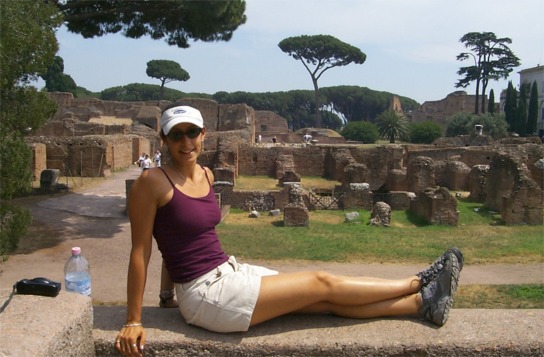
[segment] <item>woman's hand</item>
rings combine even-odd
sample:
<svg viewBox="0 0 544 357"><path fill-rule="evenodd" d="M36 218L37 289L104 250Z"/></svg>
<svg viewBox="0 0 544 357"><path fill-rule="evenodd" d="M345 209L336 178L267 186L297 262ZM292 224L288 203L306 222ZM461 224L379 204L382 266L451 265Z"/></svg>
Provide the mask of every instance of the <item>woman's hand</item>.
<svg viewBox="0 0 544 357"><path fill-rule="evenodd" d="M146 339L146 334L145 330L141 324L137 323L128 323L123 326L118 335L115 342L115 348L124 356L143 356L143 350Z"/></svg>

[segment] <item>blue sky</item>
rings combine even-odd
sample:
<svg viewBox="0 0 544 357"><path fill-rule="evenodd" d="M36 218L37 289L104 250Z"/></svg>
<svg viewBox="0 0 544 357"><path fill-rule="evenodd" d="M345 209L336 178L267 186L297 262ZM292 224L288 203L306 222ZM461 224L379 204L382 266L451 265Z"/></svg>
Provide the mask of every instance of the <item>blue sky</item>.
<svg viewBox="0 0 544 357"><path fill-rule="evenodd" d="M313 90L310 76L302 64L280 50L277 43L290 36L328 34L361 49L368 57L364 64L334 68L324 73L319 82L319 86L353 85L394 93L412 98L419 102L441 99L455 90L458 69L471 63L456 61L456 55L467 50L459 40L467 32L493 32L499 37L509 37L513 42L508 46L520 59L522 65L514 70L508 79L490 83L497 101L501 90L506 88L509 80L518 86L520 70L544 64L544 1L540 0L305 0L248 0L246 8L247 23L238 28L230 42L193 42L187 50L167 45L163 40L128 39L120 35L111 35L90 39L68 33L63 26L57 33L60 47L59 54L64 60L65 70L79 85L93 91L134 83L160 84L158 80L148 77L145 73L148 61L156 59L177 61L192 77L186 82L171 82L166 86L185 92L201 92L211 94L220 91L272 92L302 89ZM472 85L464 89L471 95L475 89Z"/></svg>

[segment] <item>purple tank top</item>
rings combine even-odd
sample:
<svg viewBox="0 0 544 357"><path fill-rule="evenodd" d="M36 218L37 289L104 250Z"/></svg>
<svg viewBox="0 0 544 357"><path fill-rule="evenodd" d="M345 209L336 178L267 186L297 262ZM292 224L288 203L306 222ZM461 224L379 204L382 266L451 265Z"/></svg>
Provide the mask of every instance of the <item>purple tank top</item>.
<svg viewBox="0 0 544 357"><path fill-rule="evenodd" d="M160 168L163 172L173 187L173 196L169 202L157 210L154 222L153 234L160 250L168 271L173 282L178 283L188 282L210 271L228 260L228 257L222 249L215 228L221 218L221 212L211 185L209 192L206 196L199 198L194 198L186 195L177 189L164 170Z"/></svg>

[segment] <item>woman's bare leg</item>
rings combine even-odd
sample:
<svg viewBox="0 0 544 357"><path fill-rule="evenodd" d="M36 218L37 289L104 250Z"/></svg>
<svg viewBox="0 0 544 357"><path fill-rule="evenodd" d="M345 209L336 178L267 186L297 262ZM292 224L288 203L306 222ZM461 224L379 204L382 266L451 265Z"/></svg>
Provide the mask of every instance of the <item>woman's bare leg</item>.
<svg viewBox="0 0 544 357"><path fill-rule="evenodd" d="M174 285L166 268L165 264L163 259L161 270L161 275L160 292L159 296L160 300L159 306L165 308L174 308L179 306L175 298L175 294Z"/></svg>
<svg viewBox="0 0 544 357"><path fill-rule="evenodd" d="M421 288L420 279L416 276L398 280L391 280L361 277L352 277L338 276L323 272L299 272L262 277L261 287L251 323L253 325L270 319L279 316L294 312L329 312L348 317L371 317L402 314L416 313L419 301L417 296L405 298L406 296L416 294ZM375 308L379 315L370 316L370 307Z"/></svg>
<svg viewBox="0 0 544 357"><path fill-rule="evenodd" d="M421 305L421 298L419 294L415 293L413 294L373 303L361 305L340 305L328 303L319 303L293 313L317 313L328 312L334 315L353 318L373 318L389 316L398 316L413 315L417 314Z"/></svg>
<svg viewBox="0 0 544 357"><path fill-rule="evenodd" d="M160 289L163 290L173 290L174 288L174 284L171 280L170 276L166 268L165 263L166 262L162 261L161 272L161 278Z"/></svg>

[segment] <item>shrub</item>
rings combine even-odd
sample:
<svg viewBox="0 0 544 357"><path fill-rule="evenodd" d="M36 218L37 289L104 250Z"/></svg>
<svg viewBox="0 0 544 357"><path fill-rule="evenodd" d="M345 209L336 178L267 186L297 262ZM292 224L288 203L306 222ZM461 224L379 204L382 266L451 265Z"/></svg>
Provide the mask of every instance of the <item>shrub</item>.
<svg viewBox="0 0 544 357"><path fill-rule="evenodd" d="M30 212L26 209L11 205L2 202L0 206L0 255L4 255L14 251L17 247L20 239L27 232L27 227L32 221Z"/></svg>
<svg viewBox="0 0 544 357"><path fill-rule="evenodd" d="M412 143L425 144L430 144L434 142L438 138L442 137L442 128L437 124L433 122L422 122L418 123L411 123L410 126L411 130L410 131L411 135L410 136Z"/></svg>
<svg viewBox="0 0 544 357"><path fill-rule="evenodd" d="M475 133L475 124L483 125L483 134L491 136L494 139L499 139L507 136L507 125L504 113L496 114L490 114L488 113L480 115L465 113L458 113L448 118L448 125L446 131L446 136L451 137L461 135L470 135Z"/></svg>
<svg viewBox="0 0 544 357"><path fill-rule="evenodd" d="M341 135L348 140L359 141L365 143L375 143L379 139L379 135L378 128L374 124L367 122L357 121L355 122L350 122L341 130Z"/></svg>

